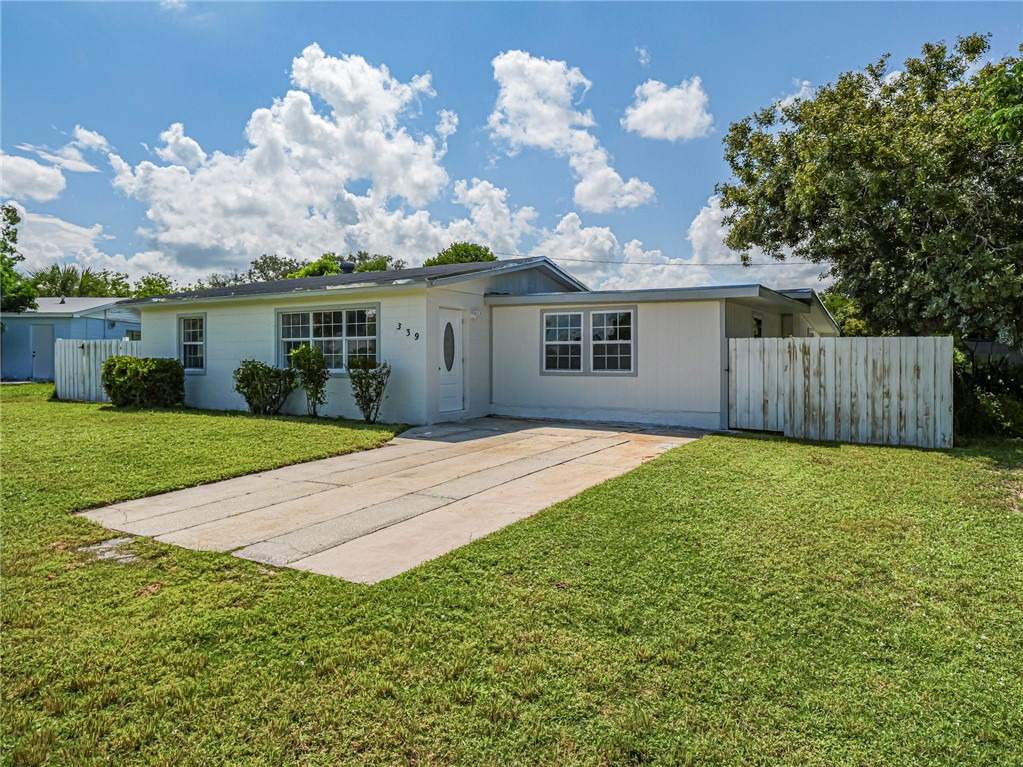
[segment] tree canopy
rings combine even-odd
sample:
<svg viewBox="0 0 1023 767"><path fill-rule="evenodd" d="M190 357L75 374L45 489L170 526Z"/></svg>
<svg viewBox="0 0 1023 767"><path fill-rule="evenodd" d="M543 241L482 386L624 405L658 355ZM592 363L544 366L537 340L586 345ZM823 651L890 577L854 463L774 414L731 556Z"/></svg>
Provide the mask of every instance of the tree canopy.
<svg viewBox="0 0 1023 767"><path fill-rule="evenodd" d="M36 288L40 296L59 297L111 297L132 295L126 274L105 270L98 272L86 267L81 269L75 265L63 265L56 263L47 268L33 270L28 273L28 278Z"/></svg>
<svg viewBox="0 0 1023 767"><path fill-rule="evenodd" d="M468 242L456 242L440 252L435 257L425 260L423 266L430 266L465 263L494 261L498 259L488 247Z"/></svg>
<svg viewBox="0 0 1023 767"><path fill-rule="evenodd" d="M0 311L9 312L23 312L36 307L36 300L38 293L34 286L17 272L15 265L23 260L16 247L18 235L17 227L21 219L14 205L3 205L0 211L2 215L2 231L0 231Z"/></svg>
<svg viewBox="0 0 1023 767"><path fill-rule="evenodd" d="M925 44L920 57L907 59L901 71L889 71L887 55L862 71L845 73L807 98L769 107L730 126L724 144L734 180L717 186L729 231L725 242L749 261L754 247L777 259L792 257L828 265L842 293L855 301L859 314L872 331L907 335L949 333L959 336L996 336L1014 343L1023 342L1023 149L1011 129L982 116L997 114L1012 121L1016 112L990 111L995 99L1002 98L1001 77L1018 77L1020 59L1009 58L969 74L989 48L985 37L973 35L959 39L951 51L942 43Z"/></svg>

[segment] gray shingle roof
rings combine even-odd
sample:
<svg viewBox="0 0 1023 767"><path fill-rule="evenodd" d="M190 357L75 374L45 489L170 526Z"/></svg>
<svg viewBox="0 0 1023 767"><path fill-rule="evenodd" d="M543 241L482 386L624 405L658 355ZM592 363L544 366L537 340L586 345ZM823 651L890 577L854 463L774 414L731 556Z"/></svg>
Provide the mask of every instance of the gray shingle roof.
<svg viewBox="0 0 1023 767"><path fill-rule="evenodd" d="M314 291L353 286L405 284L479 273L483 274L517 265L524 265L532 263L557 267L546 259L542 258L522 258L393 270L290 279L251 283L137 299L124 303L143 304L179 300L241 297Z"/></svg>

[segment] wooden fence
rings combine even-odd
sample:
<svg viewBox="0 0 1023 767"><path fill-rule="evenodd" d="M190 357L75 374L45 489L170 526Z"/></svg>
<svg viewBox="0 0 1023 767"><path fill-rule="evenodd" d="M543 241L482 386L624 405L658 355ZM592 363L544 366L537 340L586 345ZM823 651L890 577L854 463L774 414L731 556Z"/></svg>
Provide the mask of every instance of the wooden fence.
<svg viewBox="0 0 1023 767"><path fill-rule="evenodd" d="M141 357L141 342L112 339L101 340L59 339L55 343L55 360L54 379L56 396L62 400L69 400L95 402L109 402L102 386L101 377L103 362L112 355Z"/></svg>
<svg viewBox="0 0 1023 767"><path fill-rule="evenodd" d="M953 345L950 337L899 338L835 338L729 339L729 428L775 431L801 438L873 444L907 445L931 448L951 448L953 439L952 368Z"/></svg>

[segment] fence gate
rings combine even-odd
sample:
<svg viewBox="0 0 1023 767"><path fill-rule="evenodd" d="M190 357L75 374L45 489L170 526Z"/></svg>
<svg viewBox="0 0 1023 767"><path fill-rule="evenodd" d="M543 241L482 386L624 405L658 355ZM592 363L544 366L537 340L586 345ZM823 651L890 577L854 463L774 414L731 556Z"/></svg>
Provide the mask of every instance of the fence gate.
<svg viewBox="0 0 1023 767"><path fill-rule="evenodd" d="M108 402L101 380L102 367L107 358L114 355L141 357L141 341L59 339L55 343L55 367L54 374L55 392L58 399L94 402Z"/></svg>
<svg viewBox="0 0 1023 767"><path fill-rule="evenodd" d="M953 346L951 337L729 339L729 428L776 431L792 437L860 443L945 448L952 447L952 368Z"/></svg>

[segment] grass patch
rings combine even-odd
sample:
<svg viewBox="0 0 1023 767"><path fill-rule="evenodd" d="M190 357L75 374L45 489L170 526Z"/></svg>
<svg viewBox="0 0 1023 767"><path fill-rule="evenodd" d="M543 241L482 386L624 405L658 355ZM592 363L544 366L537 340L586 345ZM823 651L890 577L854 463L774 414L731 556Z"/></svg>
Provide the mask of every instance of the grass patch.
<svg viewBox="0 0 1023 767"><path fill-rule="evenodd" d="M997 765L1023 762L1023 516L1020 497L1023 444L1004 441L948 452L812 444L753 437L707 437L474 544L372 588L138 539L130 546L140 561L124 564L87 557L76 545L112 536L70 512L88 505L179 486L200 470L210 479L269 461L290 462L313 443L348 434L347 426L200 413L130 413L59 403L6 386L2 391L3 529L3 761L12 764L334 765L338 764ZM107 419L144 424L168 418L162 427L114 429L134 446L125 451L94 436L110 429ZM190 449L168 446L168 432L190 441ZM189 460L198 451L214 463Z"/></svg>

